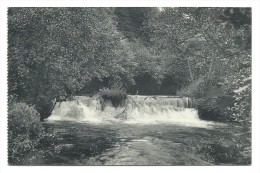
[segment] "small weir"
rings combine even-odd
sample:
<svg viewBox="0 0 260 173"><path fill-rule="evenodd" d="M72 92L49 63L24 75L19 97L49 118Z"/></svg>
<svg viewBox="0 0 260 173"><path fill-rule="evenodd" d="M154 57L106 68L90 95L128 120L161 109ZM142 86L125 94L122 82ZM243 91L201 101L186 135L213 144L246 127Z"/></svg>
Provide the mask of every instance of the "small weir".
<svg viewBox="0 0 260 173"><path fill-rule="evenodd" d="M121 101L115 106L111 100L107 99L101 99L97 97L81 96L76 96L74 100L63 102L56 104L51 116L47 120L52 121L63 120L83 122L98 123L107 123L116 122L132 124L155 124L159 123L176 124L192 126L205 127L211 123L204 121L200 120L198 116L197 111L194 107L192 99L187 97L165 96L151 96L129 95L127 98Z"/></svg>

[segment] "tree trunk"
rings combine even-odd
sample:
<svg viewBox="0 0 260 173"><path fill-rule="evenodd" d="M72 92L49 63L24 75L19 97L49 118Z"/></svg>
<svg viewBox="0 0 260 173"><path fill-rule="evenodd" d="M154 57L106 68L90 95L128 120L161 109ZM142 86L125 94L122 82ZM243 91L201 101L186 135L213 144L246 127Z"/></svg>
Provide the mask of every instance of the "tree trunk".
<svg viewBox="0 0 260 173"><path fill-rule="evenodd" d="M190 75L191 81L194 82L194 78L192 72L192 71L189 60L187 57L187 61Z"/></svg>

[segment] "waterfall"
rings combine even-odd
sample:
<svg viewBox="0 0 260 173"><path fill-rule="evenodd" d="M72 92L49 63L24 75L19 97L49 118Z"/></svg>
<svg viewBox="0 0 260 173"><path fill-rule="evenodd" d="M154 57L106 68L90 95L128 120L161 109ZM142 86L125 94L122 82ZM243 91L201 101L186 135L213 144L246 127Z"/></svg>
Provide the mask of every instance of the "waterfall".
<svg viewBox="0 0 260 173"><path fill-rule="evenodd" d="M199 119L197 111L193 108L193 104L192 99L187 97L165 96L128 96L128 103L126 106L127 114L127 118L126 123L142 123L146 124L157 123L175 123L187 125L190 124L196 124L198 125L205 122Z"/></svg>
<svg viewBox="0 0 260 173"><path fill-rule="evenodd" d="M142 105L157 106L172 106L178 108L178 107L185 108L193 108L193 106L192 99L187 97L168 96L136 96L130 95L129 94L128 99L133 100L137 103Z"/></svg>
<svg viewBox="0 0 260 173"><path fill-rule="evenodd" d="M100 122L100 120L96 117L98 110L97 112L98 103L97 105L91 104L85 104L80 100L76 99L78 100L75 100L63 102L56 104L51 116L47 119L52 120L74 120L83 121L88 120L86 121Z"/></svg>
<svg viewBox="0 0 260 173"><path fill-rule="evenodd" d="M76 96L75 100L67 101L56 104L51 116L47 119L51 121L58 120L64 120L84 122L100 123L113 122L119 122L131 124L146 124L169 123L185 125L201 126L205 125L206 121L200 120L198 116L197 110L193 108L193 103L191 98L185 97L163 96L149 96L129 95L126 100L123 101L121 106L115 108L112 103L110 99L103 100L103 106L101 103L100 99L94 97L82 96Z"/></svg>

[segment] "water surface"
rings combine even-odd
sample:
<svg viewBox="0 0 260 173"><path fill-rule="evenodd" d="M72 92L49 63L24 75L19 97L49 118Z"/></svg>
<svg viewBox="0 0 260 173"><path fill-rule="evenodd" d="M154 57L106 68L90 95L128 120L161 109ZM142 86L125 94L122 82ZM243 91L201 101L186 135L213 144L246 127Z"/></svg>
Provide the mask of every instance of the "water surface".
<svg viewBox="0 0 260 173"><path fill-rule="evenodd" d="M234 140L234 127L239 131L239 128L233 124L214 124L210 125L206 128L202 128L175 124L143 124L107 123L93 123L69 121L50 121L45 123L46 129L54 133L59 139L55 145L43 148L37 153L38 158L29 164L36 165L234 165L247 164L249 158L244 158L235 151L237 145L241 145L238 140Z"/></svg>

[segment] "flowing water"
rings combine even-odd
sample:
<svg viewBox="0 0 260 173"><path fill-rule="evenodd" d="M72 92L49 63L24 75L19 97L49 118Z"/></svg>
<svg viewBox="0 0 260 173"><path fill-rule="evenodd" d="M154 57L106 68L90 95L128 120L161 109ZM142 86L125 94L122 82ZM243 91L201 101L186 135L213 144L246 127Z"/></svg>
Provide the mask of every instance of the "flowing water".
<svg viewBox="0 0 260 173"><path fill-rule="evenodd" d="M38 156L29 164L36 165L197 165L234 164L247 164L246 158L244 158L236 152L236 147L240 142L233 139L233 129L240 129L232 124L223 124L205 121L200 120L196 111L190 98L186 98L159 96L130 96L115 107L111 101L107 100L102 103L97 98L85 97L81 97L75 97L75 100L64 102L57 104L52 114L44 124L47 130L54 133L54 135L57 139L55 143L51 145L47 145L34 154Z"/></svg>
<svg viewBox="0 0 260 173"><path fill-rule="evenodd" d="M54 114L47 120L54 121L58 121L62 120L82 122L100 123L119 122L126 124L159 124L163 123L172 124L180 124L185 126L189 126L206 127L213 124L212 123L203 121L199 119L197 112L193 107L192 100L186 97L182 98L178 97L162 96L130 96L118 106L115 108L110 100L105 101L102 106L98 98L95 98L83 96L76 96L75 100L64 102L57 104L52 114Z"/></svg>

